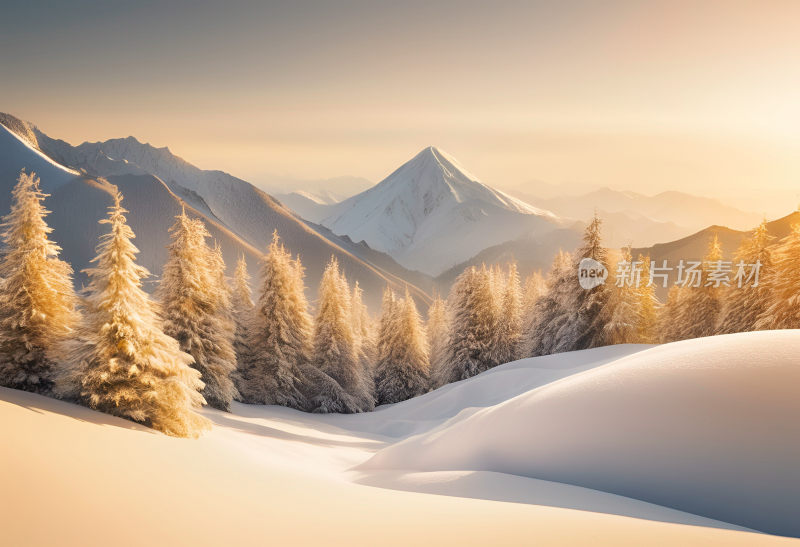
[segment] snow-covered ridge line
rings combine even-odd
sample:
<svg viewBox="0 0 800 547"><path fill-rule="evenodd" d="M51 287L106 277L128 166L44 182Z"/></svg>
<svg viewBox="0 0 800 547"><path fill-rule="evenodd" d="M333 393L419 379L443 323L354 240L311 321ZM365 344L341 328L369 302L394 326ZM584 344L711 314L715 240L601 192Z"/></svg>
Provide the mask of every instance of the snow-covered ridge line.
<svg viewBox="0 0 800 547"><path fill-rule="evenodd" d="M78 176L82 175L79 171L65 166L57 162L44 153L31 143L11 129L7 127L2 123L0 123L0 127L1 127L31 151L45 161L66 173Z"/></svg>

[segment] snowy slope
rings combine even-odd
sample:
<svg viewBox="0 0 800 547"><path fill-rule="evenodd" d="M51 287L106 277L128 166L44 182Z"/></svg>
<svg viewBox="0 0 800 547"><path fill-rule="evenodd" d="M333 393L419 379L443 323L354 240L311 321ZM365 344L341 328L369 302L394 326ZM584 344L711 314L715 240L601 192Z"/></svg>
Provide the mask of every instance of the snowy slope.
<svg viewBox="0 0 800 547"><path fill-rule="evenodd" d="M800 352L800 331L769 331L714 337L674 343L639 352L508 399L498 405L478 410L467 409L436 429L383 449L366 464L364 469L431 471L487 471L566 483L610 492L772 533L800 537L797 509L800 505L800 437L798 433L800 370L797 357ZM556 359L570 359L571 354L561 354Z"/></svg>
<svg viewBox="0 0 800 547"><path fill-rule="evenodd" d="M42 180L42 189L49 192L79 177L81 173L65 167L55 162L37 149L26 140L0 123L0 180L10 180L15 181L19 175L20 169L24 167L29 172L37 172ZM0 204L4 205L9 202L10 196L0 196Z"/></svg>
<svg viewBox="0 0 800 547"><path fill-rule="evenodd" d="M110 186L85 177L75 170L64 167L45 156L28 141L0 125L0 214L6 214L11 205L11 190L22 167L39 175L43 190L50 194L45 203L51 213L46 219L54 231L50 237L62 247L62 255L74 268L77 287L87 280L81 270L90 266L100 236L108 229L97 221L106 217L107 209L112 203ZM169 240L168 229L181 209L181 200L159 179L149 174L109 176L108 181L119 188L125 197L124 206L130 211L129 222L137 237L135 242L140 248L139 263L149 269L153 275L144 285L148 290L152 288L166 258L166 246ZM215 219L207 217L190 207L189 213L204 219L213 238L221 243L226 261L232 264L239 255L245 255L251 264L256 265L260 254L258 250L244 241Z"/></svg>
<svg viewBox="0 0 800 547"><path fill-rule="evenodd" d="M611 473L609 491L634 480L644 480L639 473L650 444L636 442L642 426L657 425L646 404L608 424L597 398L619 396L623 407L632 395L629 388L642 389L641 400L654 395L647 387L677 372L712 369L727 379L729 353L761 354L763 344L787 344L796 355L798 332L725 337L730 341L697 356L699 365L676 366L664 360L669 353L682 360L703 347L674 344L649 350L647 346L620 346L514 362L409 401L360 415L311 415L280 407L233 404L233 413L204 409L215 427L199 440L172 439L130 422L29 393L0 388L0 485L0 525L8 545L107 545L111 536L116 546L166 543L172 545L323 545L408 544L475 545L783 545L792 540L753 533L733 524L579 485L484 469L506 457L524 463L532 445L557 454L565 438L579 443L585 433L591 443L605 438L622 466L636 460L628 474ZM732 495L718 504L729 505L744 481L759 477L759 469L787 444L782 439L784 420L761 433L758 456L733 471L722 449L745 455L751 444L717 447L707 457L701 452L713 443L688 437L682 429L645 431L648 443L658 434L669 438L674 464L665 466L686 473L704 472L729 482L707 486L701 497L708 503L726 493ZM713 442L738 426L728 407L672 405L670 414L696 412L692 417ZM606 451L566 453L564 467L590 472ZM539 405L558 403L560 390L574 394L570 407L541 408L542 418L518 403L541 393ZM511 439L476 459L471 445L504 435ZM419 462L432 461L434 449L451 463L445 471L427 471ZM759 373L781 370L781 355L760 361ZM746 400L770 389L771 383L752 382L747 394L735 393ZM741 506L749 513L775 510L777 502L768 500L762 510L746 498ZM413 445L417 447L398 471L392 455ZM703 393L711 402L724 401L727 389ZM631 386L630 363L639 363L638 384ZM640 414L643 424L613 429L615 423L627 424ZM502 413L502 419L486 421L476 430L481 416ZM798 467L782 467L790 486ZM649 470L655 481L664 474L659 468ZM695 466L681 454L695 456ZM737 385L722 379L724 388Z"/></svg>
<svg viewBox="0 0 800 547"><path fill-rule="evenodd" d="M258 278L258 251L265 249L276 229L288 248L301 255L306 271L309 297L313 300L323 269L332 255L336 256L350 280L359 280L366 302L374 313L378 308L382 291L387 284L401 291L406 284L421 303L428 300L427 294L402 277L403 270L386 271L394 262L385 260L380 267L366 261L319 234L272 197L247 182L222 172L201 170L174 155L166 148L156 148L133 138L115 139L101 143L87 143L74 147L63 141L52 139L34 126L6 114L0 116L0 216L10 208L10 190L23 167L40 175L43 189L50 192L70 182L84 189L90 181L103 176L116 184L126 180L131 192L151 188L153 193L141 192L141 207L131 208L131 223L139 235L137 243L146 257L152 257L148 264L155 274L160 272L165 255L163 245L166 241L162 228L171 224L171 218L159 216L180 207L179 202L185 202L208 223L216 226L231 237L219 238L230 267L246 246L251 276ZM64 199L71 202L76 209L62 211L54 201L61 198L55 195L47 204L54 212L54 217L62 221L55 236L65 249L65 255L77 271L86 267L86 249L94 248L96 228L83 231L77 227L91 224L105 215L105 197L87 201L92 206L82 207L80 202L65 195ZM71 251L74 247L82 250L73 257ZM239 241L233 245L227 245L231 238Z"/></svg>
<svg viewBox="0 0 800 547"><path fill-rule="evenodd" d="M337 234L349 236L353 241L364 241L372 248L387 252L402 265L432 275L437 275L452 266L468 259L487 247L525 235L546 233L560 226L558 218L548 211L537 208L483 184L449 155L433 146L423 150L377 185L332 207L330 215L320 222Z"/></svg>

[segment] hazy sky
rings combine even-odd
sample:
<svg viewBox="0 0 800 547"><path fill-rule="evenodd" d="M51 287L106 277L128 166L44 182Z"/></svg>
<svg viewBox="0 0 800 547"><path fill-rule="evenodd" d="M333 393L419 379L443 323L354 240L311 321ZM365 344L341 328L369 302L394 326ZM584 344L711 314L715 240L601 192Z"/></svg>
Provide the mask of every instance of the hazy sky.
<svg viewBox="0 0 800 547"><path fill-rule="evenodd" d="M34 122L50 135L75 143L129 135L169 149L202 168L219 168L257 183L274 173L309 179L354 174L378 181L425 146L432 144L447 150L484 181L502 188L524 188L526 181L600 184L652 193L670 188L715 196L773 214L788 213L800 200L800 3L796 1L535 2L405 1L168 2L109 2L3 2L0 26L0 109Z"/></svg>

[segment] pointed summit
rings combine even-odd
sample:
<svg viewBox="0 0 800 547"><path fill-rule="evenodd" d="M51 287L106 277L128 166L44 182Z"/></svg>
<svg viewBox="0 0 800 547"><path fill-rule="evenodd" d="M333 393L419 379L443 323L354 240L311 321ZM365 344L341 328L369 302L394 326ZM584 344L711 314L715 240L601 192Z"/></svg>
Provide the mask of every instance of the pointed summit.
<svg viewBox="0 0 800 547"><path fill-rule="evenodd" d="M332 212L322 223L339 235L346 235L355 241L365 241L370 247L389 253L404 266L435 275L447 268L470 258L486 247L528 234L532 229L547 228L557 224L557 219L552 213L535 207L484 184L448 153L434 146L429 145L375 186L333 207ZM448 244L450 235L454 240Z"/></svg>

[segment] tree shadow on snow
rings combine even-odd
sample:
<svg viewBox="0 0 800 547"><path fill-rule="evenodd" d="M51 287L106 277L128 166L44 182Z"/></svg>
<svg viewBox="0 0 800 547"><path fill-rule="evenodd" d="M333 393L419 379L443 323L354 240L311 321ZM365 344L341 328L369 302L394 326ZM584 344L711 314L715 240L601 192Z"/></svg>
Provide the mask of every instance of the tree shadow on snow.
<svg viewBox="0 0 800 547"><path fill-rule="evenodd" d="M230 414L218 411L204 412L205 416L212 421L215 425L257 436L305 443L325 447L343 447L369 449L377 450L385 445L381 442L370 440L342 440L322 438L311 435L306 435L290 432L263 424L237 419L239 417L262 419L267 418L256 413L250 414L239 414L239 410L243 405L238 405L236 414ZM286 422L305 427L309 427L312 431L322 431L315 422L313 428L301 420L286 420ZM348 432L341 430L335 431L331 430L325 432L347 436L351 436Z"/></svg>
<svg viewBox="0 0 800 547"><path fill-rule="evenodd" d="M81 422L104 426L109 426L156 434L154 430L141 424L97 411L76 404L29 392L7 388L0 388L0 400L13 405L38 414L44 415L48 413L61 415Z"/></svg>

